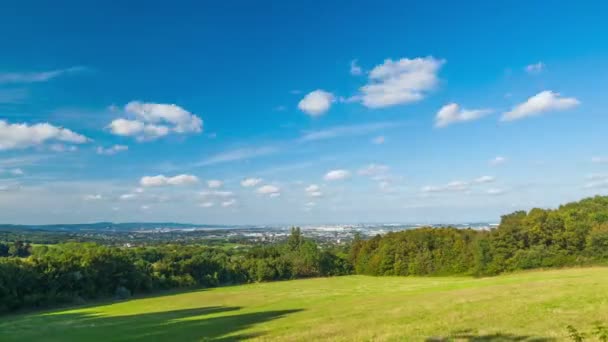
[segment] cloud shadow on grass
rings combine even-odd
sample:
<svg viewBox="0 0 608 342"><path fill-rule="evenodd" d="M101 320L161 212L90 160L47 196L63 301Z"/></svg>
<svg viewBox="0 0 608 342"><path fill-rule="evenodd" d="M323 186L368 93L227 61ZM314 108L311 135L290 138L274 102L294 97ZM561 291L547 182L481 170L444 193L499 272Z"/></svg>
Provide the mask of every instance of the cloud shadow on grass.
<svg viewBox="0 0 608 342"><path fill-rule="evenodd" d="M119 316L104 316L100 313L93 312L87 313L59 313L33 316L30 320L31 328L37 329L37 341L133 341L137 342L152 341L178 341L182 342L197 341L237 341L260 336L257 332L249 333L243 332L255 325L283 317L302 310L282 310L258 312L238 313L240 307L215 306L209 307ZM29 334L24 330L24 336Z"/></svg>
<svg viewBox="0 0 608 342"><path fill-rule="evenodd" d="M447 337L430 337L425 340L427 342L446 342L451 341L474 342L548 342L557 341L553 338L525 335L518 335L506 333L480 334L473 333L473 330L462 330L451 334Z"/></svg>

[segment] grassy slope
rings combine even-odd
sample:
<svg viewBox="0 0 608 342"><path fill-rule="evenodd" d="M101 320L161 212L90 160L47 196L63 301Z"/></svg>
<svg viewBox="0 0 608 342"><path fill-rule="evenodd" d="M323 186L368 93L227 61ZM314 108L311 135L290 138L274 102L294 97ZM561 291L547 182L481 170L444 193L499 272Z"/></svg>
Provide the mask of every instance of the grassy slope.
<svg viewBox="0 0 608 342"><path fill-rule="evenodd" d="M464 277L420 278L354 276L245 285L154 297L72 310L25 314L0 318L0 341L142 341L169 340L173 341L228 340L243 338L294 340L308 341L322 339L350 341L357 340L391 340L422 341L430 337L464 335L477 336L462 339L472 341L519 341L518 336L566 340L566 325L571 324L582 330L590 330L595 321L608 322L608 268L585 268L518 273L490 278L476 279ZM492 339L495 334L502 335L504 339Z"/></svg>

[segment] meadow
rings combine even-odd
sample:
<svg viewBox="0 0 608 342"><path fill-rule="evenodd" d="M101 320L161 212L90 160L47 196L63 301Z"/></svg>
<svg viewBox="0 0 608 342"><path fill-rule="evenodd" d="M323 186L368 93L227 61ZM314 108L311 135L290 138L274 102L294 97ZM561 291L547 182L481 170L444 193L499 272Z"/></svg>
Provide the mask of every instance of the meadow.
<svg viewBox="0 0 608 342"><path fill-rule="evenodd" d="M3 316L0 320L0 341L228 341L241 339L304 341L320 340L345 341L555 341L568 340L567 326L572 325L584 333L592 330L596 322L608 323L608 268L592 267L522 272L484 278L460 277L387 277L349 276L262 283L189 291L74 308Z"/></svg>

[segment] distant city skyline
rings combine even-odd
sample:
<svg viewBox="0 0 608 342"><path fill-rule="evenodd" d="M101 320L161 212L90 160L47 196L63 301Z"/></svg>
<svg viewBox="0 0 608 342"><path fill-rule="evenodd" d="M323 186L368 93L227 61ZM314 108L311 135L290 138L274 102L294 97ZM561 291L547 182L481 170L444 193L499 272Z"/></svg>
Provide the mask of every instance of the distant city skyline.
<svg viewBox="0 0 608 342"><path fill-rule="evenodd" d="M0 31L7 33L0 59L0 223L172 222L206 224L426 223L498 222L501 215L534 207L545 208L608 192L608 165L607 134L608 44L602 43L608 27L604 16L608 8L605 2L561 3L543 1L502 4L473 1L443 5L391 1L339 3L289 1L165 4L138 2L94 5L75 1L34 5L26 1L0 5Z"/></svg>

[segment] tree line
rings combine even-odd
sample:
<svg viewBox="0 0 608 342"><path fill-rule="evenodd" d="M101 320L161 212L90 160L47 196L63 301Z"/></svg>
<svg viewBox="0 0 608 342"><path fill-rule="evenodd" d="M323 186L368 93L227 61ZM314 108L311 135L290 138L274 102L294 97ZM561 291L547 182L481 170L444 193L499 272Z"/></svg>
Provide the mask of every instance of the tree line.
<svg viewBox="0 0 608 342"><path fill-rule="evenodd" d="M352 245L349 259L353 265L356 273L372 275L447 275L458 274L481 275L494 275L504 272L537 268L570 266L602 263L608 261L608 197L597 196L561 206L554 210L534 208L528 212L519 211L502 216L499 226L494 229L481 231L469 229L441 228L424 228L386 234L365 241L358 239Z"/></svg>
<svg viewBox="0 0 608 342"><path fill-rule="evenodd" d="M146 293L167 289L194 287L210 287L242 283L352 274L382 275L493 275L510 271L546 267L559 267L603 263L608 261L608 198L600 196L561 206L555 210L533 209L529 212L519 211L503 216L498 227L490 230L482 230L447 228L421 228L392 233L365 240L358 235L348 246L320 246L314 241L303 236L299 228L293 228L287 240L276 244L255 246L246 250L225 249L191 244L169 244L128 248L100 245L93 243L71 243L37 246L16 242L0 245L0 313L26 308L44 307L65 303L77 303L92 299L108 297L127 298L133 294Z"/></svg>
<svg viewBox="0 0 608 342"><path fill-rule="evenodd" d="M7 251L0 259L0 313L26 308L46 307L66 303L80 303L91 299L112 297L127 298L134 294L177 288L207 287L265 281L350 274L352 270L345 251L338 249L320 249L314 241L303 237L299 228L293 228L288 240L278 244L257 246L246 251L233 250L197 245L180 245L174 244L128 248L100 245L93 243L71 243L32 247L20 242L3 245ZM18 252L15 246L21 246L22 252Z"/></svg>

